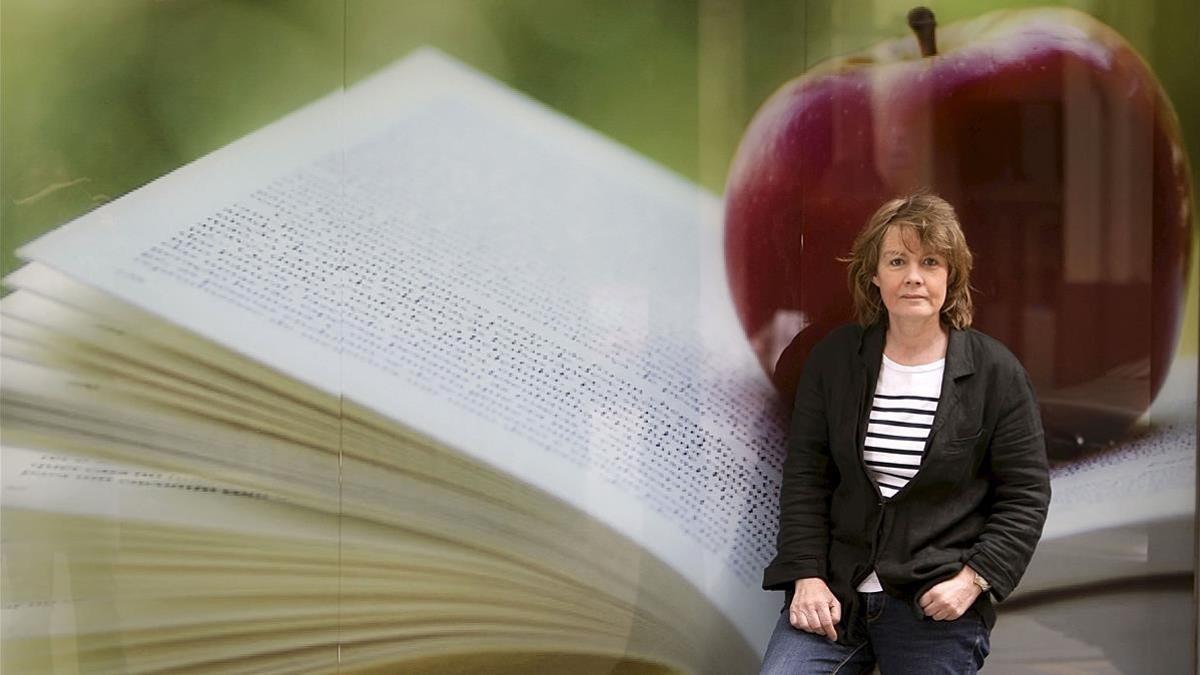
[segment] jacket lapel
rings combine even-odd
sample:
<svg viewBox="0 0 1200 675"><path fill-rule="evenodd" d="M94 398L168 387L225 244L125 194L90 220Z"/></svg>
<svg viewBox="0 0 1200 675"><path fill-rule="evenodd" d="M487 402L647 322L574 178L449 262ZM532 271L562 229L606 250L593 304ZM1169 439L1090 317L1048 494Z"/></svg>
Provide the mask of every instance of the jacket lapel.
<svg viewBox="0 0 1200 675"><path fill-rule="evenodd" d="M948 419L952 419L958 407L960 394L967 378L975 372L973 347L965 331L951 328L948 342L945 367L938 405L922 462L923 467L931 454L945 446L944 440L938 433Z"/></svg>
<svg viewBox="0 0 1200 675"><path fill-rule="evenodd" d="M882 362L885 333L883 324L877 323L865 329L861 335L858 353L859 363L855 373L855 389L859 403L856 443L856 451L861 461L870 414L870 410Z"/></svg>

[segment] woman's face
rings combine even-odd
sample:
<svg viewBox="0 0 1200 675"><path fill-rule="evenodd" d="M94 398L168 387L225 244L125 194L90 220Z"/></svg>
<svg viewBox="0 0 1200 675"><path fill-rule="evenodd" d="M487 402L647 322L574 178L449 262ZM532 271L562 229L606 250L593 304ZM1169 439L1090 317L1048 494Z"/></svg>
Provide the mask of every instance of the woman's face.
<svg viewBox="0 0 1200 675"><path fill-rule="evenodd" d="M891 321L937 318L945 301L948 276L948 267L944 257L923 247L915 231L891 225L885 233L875 276L871 279L879 289Z"/></svg>

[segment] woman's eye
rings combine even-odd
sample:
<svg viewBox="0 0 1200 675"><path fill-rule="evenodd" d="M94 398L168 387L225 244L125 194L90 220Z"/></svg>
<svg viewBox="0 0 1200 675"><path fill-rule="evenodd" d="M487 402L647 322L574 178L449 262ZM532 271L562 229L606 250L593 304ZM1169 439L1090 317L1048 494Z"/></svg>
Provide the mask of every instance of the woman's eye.
<svg viewBox="0 0 1200 675"><path fill-rule="evenodd" d="M937 266L940 262L936 259L931 257L925 259L925 264L928 266Z"/></svg>
<svg viewBox="0 0 1200 675"><path fill-rule="evenodd" d="M889 261L890 266L897 267L899 266L903 263L902 259L898 258L894 258Z"/></svg>

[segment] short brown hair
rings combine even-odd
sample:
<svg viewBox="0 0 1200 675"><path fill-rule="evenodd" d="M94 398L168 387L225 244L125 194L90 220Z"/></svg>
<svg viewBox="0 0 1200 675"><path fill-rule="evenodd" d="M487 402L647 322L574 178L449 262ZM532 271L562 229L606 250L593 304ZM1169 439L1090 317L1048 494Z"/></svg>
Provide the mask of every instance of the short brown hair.
<svg viewBox="0 0 1200 675"><path fill-rule="evenodd" d="M946 299L940 311L941 322L958 329L966 329L971 325L974 311L969 282L973 258L953 207L944 199L926 192L919 192L902 198L892 199L881 206L871 217L854 242L848 261L848 280L857 320L864 327L887 319L887 314L878 288L871 282L877 271L882 243L890 226L913 230L924 247L943 256L947 260L948 272Z"/></svg>

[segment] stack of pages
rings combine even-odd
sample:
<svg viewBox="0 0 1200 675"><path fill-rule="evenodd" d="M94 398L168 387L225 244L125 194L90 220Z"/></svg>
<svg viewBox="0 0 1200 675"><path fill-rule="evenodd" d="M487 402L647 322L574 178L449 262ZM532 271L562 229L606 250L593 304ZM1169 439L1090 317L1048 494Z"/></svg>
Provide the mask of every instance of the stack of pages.
<svg viewBox="0 0 1200 675"><path fill-rule="evenodd" d="M422 51L52 232L19 252L30 263L5 280L15 291L3 300L4 666L5 672L317 671L444 672L754 672L780 600L757 589L761 569L773 553L782 444L777 400L740 330L724 283L719 200L614 143L433 51Z"/></svg>

